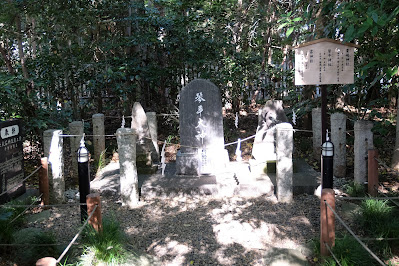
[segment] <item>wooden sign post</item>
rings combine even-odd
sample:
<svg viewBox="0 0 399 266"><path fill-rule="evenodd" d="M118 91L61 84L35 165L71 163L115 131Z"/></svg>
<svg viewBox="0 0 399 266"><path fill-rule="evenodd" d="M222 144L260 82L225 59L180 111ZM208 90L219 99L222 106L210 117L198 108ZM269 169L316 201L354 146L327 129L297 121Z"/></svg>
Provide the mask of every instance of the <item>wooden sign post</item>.
<svg viewBox="0 0 399 266"><path fill-rule="evenodd" d="M320 143L320 148L326 141L327 128L326 124L327 116L326 112L327 104L327 84L350 84L354 83L354 49L357 45L346 43L344 44L338 41L327 39L320 39L314 41L308 42L295 47L295 85L319 85L321 89L322 105L321 111L322 137L322 143ZM331 167L325 162L323 157L321 170L322 176L321 211L321 220L320 249L323 255L330 255L325 245L327 243L329 247L333 247L335 243L335 233L334 214L327 208L326 201L335 209L334 202L328 202L330 198L334 199L333 181L332 174L326 173L327 169L333 169L331 159L329 163Z"/></svg>
<svg viewBox="0 0 399 266"><path fill-rule="evenodd" d="M327 89L326 85L331 84L354 84L354 49L357 45L349 43L344 43L335 40L324 38L304 43L294 48L295 50L295 85L319 85L321 89L322 103L321 109L322 113L321 118L322 116L322 143L326 142L326 123Z"/></svg>

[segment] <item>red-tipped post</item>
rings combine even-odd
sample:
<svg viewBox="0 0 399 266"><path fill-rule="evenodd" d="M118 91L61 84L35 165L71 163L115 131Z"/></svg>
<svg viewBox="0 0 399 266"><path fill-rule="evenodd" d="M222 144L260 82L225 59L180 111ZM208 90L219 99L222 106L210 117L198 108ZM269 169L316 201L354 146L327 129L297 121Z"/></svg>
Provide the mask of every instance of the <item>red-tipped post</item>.
<svg viewBox="0 0 399 266"><path fill-rule="evenodd" d="M101 205L101 201L99 193L94 193L87 195L86 199L87 205L87 211L89 216L93 211L96 205L98 205L93 215L89 221L89 224L93 226L93 227L97 232L101 232L102 230L102 222Z"/></svg>
<svg viewBox="0 0 399 266"><path fill-rule="evenodd" d="M326 202L330 205L333 210L335 210L335 194L333 189L322 189L320 209L321 212L320 215L321 222L320 227L321 234L320 235L320 251L322 256L329 256L330 254L324 243L328 244L332 248L335 244L335 215L327 205Z"/></svg>
<svg viewBox="0 0 399 266"><path fill-rule="evenodd" d="M36 263L36 266L56 266L57 264L57 262L55 258L51 257L40 258Z"/></svg>
<svg viewBox="0 0 399 266"><path fill-rule="evenodd" d="M47 157L43 157L42 159L41 157L41 164L42 168L39 171L39 188L40 194L42 194L41 204L42 206L49 205L49 187L48 168L48 161Z"/></svg>
<svg viewBox="0 0 399 266"><path fill-rule="evenodd" d="M378 159L378 151L374 149L370 149L369 151L368 149L368 192L371 196L376 197L378 194L378 189L377 191L379 181L378 180L378 163L376 159L377 157Z"/></svg>

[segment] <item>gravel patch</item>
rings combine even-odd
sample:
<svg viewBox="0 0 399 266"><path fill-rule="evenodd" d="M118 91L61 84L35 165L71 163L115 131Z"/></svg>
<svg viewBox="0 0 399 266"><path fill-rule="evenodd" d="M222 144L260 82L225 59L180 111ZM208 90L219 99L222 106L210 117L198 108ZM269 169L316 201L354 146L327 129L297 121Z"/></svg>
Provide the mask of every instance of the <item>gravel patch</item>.
<svg viewBox="0 0 399 266"><path fill-rule="evenodd" d="M306 195L297 196L291 204L278 203L275 197L244 198L235 196L221 199L208 196L177 195L172 198L160 198L142 199L140 206L131 210L122 206L117 196L107 194L102 200L102 209L103 215L114 215L121 224L129 239L131 246L140 254L147 254L156 258L163 265L266 265L264 256L270 248L298 249L305 255L309 255L306 245L310 240L318 237L319 231L319 200L316 196ZM69 242L77 232L80 225L80 218L79 207L50 208L51 217L46 221L31 222L29 226L41 228L54 232L57 236L58 242Z"/></svg>

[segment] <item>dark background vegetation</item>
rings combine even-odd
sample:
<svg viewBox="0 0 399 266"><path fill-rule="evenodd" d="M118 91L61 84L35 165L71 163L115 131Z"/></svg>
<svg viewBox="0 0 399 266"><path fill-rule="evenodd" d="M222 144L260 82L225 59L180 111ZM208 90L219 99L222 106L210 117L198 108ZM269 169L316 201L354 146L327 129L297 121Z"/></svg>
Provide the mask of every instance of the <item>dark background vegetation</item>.
<svg viewBox="0 0 399 266"><path fill-rule="evenodd" d="M356 107L358 111L364 108L396 107L398 76L398 48L399 44L398 23L399 6L397 0L349 1L310 1L252 0L177 1L111 0L94 1L78 0L73 1L53 0L36 1L26 0L6 0L0 2L0 111L2 119L20 117L26 121L28 136L34 139L41 135L42 131L51 128L66 128L70 121L90 118L92 113L100 112L116 115L129 115L133 103L138 100L147 111L170 112L175 110L177 96L181 87L197 77L209 79L221 89L223 101L231 103L234 114L242 105L251 104L250 91L276 99L283 99L285 104L295 109L300 117L307 115L312 107L319 105L314 86L295 87L293 83L293 46L314 39L325 37L356 43L361 46L356 53L356 63L355 84L329 87L331 108L342 108L349 105ZM394 119L383 120L388 127ZM372 115L382 117L380 112L376 111ZM360 111L354 114L363 118Z"/></svg>

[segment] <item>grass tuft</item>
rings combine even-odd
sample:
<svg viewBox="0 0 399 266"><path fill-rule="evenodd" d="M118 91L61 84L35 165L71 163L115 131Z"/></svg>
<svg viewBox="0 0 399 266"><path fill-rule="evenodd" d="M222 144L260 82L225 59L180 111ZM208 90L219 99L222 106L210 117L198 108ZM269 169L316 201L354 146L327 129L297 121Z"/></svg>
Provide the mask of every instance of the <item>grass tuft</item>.
<svg viewBox="0 0 399 266"><path fill-rule="evenodd" d="M376 237L387 237L392 236L392 230L396 230L393 226L395 221L392 217L394 211L394 207L389 205L388 200L367 199L362 202L360 206L361 208L360 212L356 219L359 224L367 234Z"/></svg>
<svg viewBox="0 0 399 266"><path fill-rule="evenodd" d="M343 238L336 238L335 245L332 249L332 251L337 258L341 266L366 265L377 265L375 261L369 254L353 237L348 235L344 235ZM316 256L317 257L321 258L314 261L321 261L320 265L329 266L335 266L339 265L332 256L322 258L320 254L320 240L316 240L313 242Z"/></svg>
<svg viewBox="0 0 399 266"><path fill-rule="evenodd" d="M85 229L83 237L83 241L84 245L85 253L82 259L87 260L87 258L93 258L90 254L94 255L95 260L101 261L105 263L112 264L116 264L124 262L126 260L127 252L125 248L126 243L127 239L118 222L115 217L111 216L103 218L103 231L99 233L96 232L93 227L89 226Z"/></svg>

